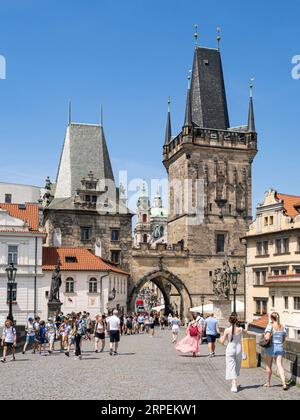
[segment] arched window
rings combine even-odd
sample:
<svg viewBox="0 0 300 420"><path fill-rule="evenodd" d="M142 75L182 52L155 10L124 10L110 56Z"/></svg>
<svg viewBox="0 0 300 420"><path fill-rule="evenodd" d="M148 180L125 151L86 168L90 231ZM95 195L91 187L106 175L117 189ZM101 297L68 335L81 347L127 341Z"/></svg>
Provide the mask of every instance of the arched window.
<svg viewBox="0 0 300 420"><path fill-rule="evenodd" d="M89 281L89 293L97 293L97 279L95 278L91 278Z"/></svg>
<svg viewBox="0 0 300 420"><path fill-rule="evenodd" d="M143 214L143 223L147 223L147 214Z"/></svg>
<svg viewBox="0 0 300 420"><path fill-rule="evenodd" d="M147 243L148 242L148 238L147 234L144 234L143 237L143 243Z"/></svg>
<svg viewBox="0 0 300 420"><path fill-rule="evenodd" d="M65 293L74 293L74 279L72 277L68 277L66 280L66 286Z"/></svg>

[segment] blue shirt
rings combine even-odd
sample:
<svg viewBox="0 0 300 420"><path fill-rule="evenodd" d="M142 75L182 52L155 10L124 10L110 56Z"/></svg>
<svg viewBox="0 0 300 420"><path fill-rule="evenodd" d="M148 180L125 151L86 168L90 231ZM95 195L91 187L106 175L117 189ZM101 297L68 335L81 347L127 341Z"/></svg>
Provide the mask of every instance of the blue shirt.
<svg viewBox="0 0 300 420"><path fill-rule="evenodd" d="M206 331L206 335L213 335L213 336L217 335L218 332L217 331L218 320L216 318L210 317L205 320Z"/></svg>

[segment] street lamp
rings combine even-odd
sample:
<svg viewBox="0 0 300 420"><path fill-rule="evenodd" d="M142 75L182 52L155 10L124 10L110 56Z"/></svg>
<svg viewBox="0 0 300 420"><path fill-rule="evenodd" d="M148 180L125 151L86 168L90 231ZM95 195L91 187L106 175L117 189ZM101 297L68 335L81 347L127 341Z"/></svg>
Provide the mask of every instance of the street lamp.
<svg viewBox="0 0 300 420"><path fill-rule="evenodd" d="M200 297L202 306L202 317L204 314L204 307L205 299L205 295L202 294Z"/></svg>
<svg viewBox="0 0 300 420"><path fill-rule="evenodd" d="M236 293L238 286L238 282L240 273L235 266L234 266L231 272L230 270L230 275L231 283L233 291L234 297L234 303L233 314L237 315L236 308Z"/></svg>
<svg viewBox="0 0 300 420"><path fill-rule="evenodd" d="M13 286L15 282L17 269L14 265L13 263L10 263L6 270L8 280L9 292L9 313L7 319L12 320L10 321L14 322L13 318L12 309L12 294Z"/></svg>

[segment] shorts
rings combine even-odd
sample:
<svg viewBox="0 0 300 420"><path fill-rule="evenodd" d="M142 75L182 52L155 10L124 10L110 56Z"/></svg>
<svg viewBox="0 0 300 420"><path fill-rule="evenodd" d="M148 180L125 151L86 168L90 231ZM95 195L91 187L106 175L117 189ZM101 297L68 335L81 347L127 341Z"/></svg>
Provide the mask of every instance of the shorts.
<svg viewBox="0 0 300 420"><path fill-rule="evenodd" d="M75 343L75 336L69 336L68 340L68 344L70 345L74 345Z"/></svg>
<svg viewBox="0 0 300 420"><path fill-rule="evenodd" d="M152 324L149 324L150 329L154 329L154 323L150 323Z"/></svg>
<svg viewBox="0 0 300 420"><path fill-rule="evenodd" d="M30 345L33 345L35 341L35 336L31 336L27 335L26 338L26 343Z"/></svg>
<svg viewBox="0 0 300 420"><path fill-rule="evenodd" d="M104 332L102 333L97 333L96 331L95 338L97 338L103 340L105 339L105 333Z"/></svg>
<svg viewBox="0 0 300 420"><path fill-rule="evenodd" d="M6 348L11 349L14 347L14 343L4 342L4 347L8 347Z"/></svg>
<svg viewBox="0 0 300 420"><path fill-rule="evenodd" d="M283 345L281 344L277 344L273 343L270 348L266 348L265 353L267 355L272 357L283 356L284 354Z"/></svg>
<svg viewBox="0 0 300 420"><path fill-rule="evenodd" d="M120 335L119 331L115 330L111 331L110 332L110 342L112 343L119 342L120 340Z"/></svg>
<svg viewBox="0 0 300 420"><path fill-rule="evenodd" d="M207 341L209 343L215 343L217 338L217 336L215 335L206 335Z"/></svg>
<svg viewBox="0 0 300 420"><path fill-rule="evenodd" d="M172 332L177 333L179 332L179 327L177 326L173 326L172 328Z"/></svg>

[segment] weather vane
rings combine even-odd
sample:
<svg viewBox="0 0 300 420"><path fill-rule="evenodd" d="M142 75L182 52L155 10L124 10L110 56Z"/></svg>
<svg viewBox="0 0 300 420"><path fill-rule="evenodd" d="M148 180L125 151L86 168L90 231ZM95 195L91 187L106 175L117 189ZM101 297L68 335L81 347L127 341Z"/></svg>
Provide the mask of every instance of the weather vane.
<svg viewBox="0 0 300 420"><path fill-rule="evenodd" d="M250 81L250 97L254 96L253 95L253 83L255 79L256 78L251 78Z"/></svg>
<svg viewBox="0 0 300 420"><path fill-rule="evenodd" d="M195 41L195 48L199 47L198 46L198 26L199 28L198 24L196 24L194 25L195 31L194 35Z"/></svg>
<svg viewBox="0 0 300 420"><path fill-rule="evenodd" d="M220 50L221 34L221 28L219 27L217 27L217 36L218 46L218 50Z"/></svg>

